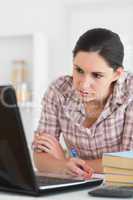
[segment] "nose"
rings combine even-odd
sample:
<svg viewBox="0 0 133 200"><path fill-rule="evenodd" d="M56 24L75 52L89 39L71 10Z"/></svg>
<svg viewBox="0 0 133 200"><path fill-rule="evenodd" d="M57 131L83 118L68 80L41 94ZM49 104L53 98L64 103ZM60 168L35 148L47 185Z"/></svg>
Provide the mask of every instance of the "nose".
<svg viewBox="0 0 133 200"><path fill-rule="evenodd" d="M91 77L85 76L84 76L80 83L81 88L85 90L86 89L91 88L93 84L93 81Z"/></svg>

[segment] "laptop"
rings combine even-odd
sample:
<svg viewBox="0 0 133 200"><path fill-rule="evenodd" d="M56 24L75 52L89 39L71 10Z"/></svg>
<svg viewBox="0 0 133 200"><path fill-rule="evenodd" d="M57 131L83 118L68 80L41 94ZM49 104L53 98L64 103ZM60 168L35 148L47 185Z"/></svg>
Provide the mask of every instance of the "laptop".
<svg viewBox="0 0 133 200"><path fill-rule="evenodd" d="M0 190L5 191L19 193L28 195L37 196L45 194L49 192L54 191L51 193L58 191L64 191L67 189L78 188L98 185L102 183L103 180L100 178L95 178L88 180L79 180L64 178L60 177L60 178L55 177L41 176L37 176L32 165L32 163L27 141L26 142L26 137L19 109L17 102L15 90L11 85L6 85L4 86L0 86Z"/></svg>

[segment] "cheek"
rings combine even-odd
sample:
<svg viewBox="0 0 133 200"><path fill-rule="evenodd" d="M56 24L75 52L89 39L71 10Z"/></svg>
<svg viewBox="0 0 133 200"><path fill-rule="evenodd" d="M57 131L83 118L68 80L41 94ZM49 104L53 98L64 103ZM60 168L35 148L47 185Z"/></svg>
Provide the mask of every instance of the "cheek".
<svg viewBox="0 0 133 200"><path fill-rule="evenodd" d="M80 82L80 79L76 72L73 72L73 83L76 87L76 84L78 86Z"/></svg>
<svg viewBox="0 0 133 200"><path fill-rule="evenodd" d="M100 81L98 81L93 85L93 89L98 93L102 91L106 90L107 84L106 82L102 81L98 80Z"/></svg>
<svg viewBox="0 0 133 200"><path fill-rule="evenodd" d="M73 73L73 84L76 89L78 84L77 78Z"/></svg>
<svg viewBox="0 0 133 200"><path fill-rule="evenodd" d="M96 89L97 93L101 93L101 91L104 95L105 91L106 93L110 85L110 83L106 81L102 81L100 82L96 85Z"/></svg>
<svg viewBox="0 0 133 200"><path fill-rule="evenodd" d="M102 86L106 89L109 88L110 84L111 84L110 81L107 81L103 82Z"/></svg>
<svg viewBox="0 0 133 200"><path fill-rule="evenodd" d="M96 91L100 90L98 89L102 87L103 87L103 83L99 80L94 80L92 84L91 83L91 88L95 90Z"/></svg>

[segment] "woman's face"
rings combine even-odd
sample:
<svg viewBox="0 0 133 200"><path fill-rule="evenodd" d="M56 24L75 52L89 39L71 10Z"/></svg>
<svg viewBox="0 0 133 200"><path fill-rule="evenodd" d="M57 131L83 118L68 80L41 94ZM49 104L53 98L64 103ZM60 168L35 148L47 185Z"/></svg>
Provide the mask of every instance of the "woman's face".
<svg viewBox="0 0 133 200"><path fill-rule="evenodd" d="M111 83L115 81L119 78L123 71L122 68L118 68L114 73L114 71L108 64L102 56L101 56L96 52L85 52L81 51L77 53L78 54L74 57L73 64L73 82L74 86L77 91L80 98L83 102L95 101L102 102L108 97L111 91Z"/></svg>

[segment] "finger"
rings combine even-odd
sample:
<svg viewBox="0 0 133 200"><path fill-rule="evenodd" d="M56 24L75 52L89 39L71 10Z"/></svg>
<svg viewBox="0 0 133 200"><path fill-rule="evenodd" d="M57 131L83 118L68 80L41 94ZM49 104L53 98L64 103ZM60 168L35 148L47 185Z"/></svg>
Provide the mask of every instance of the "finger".
<svg viewBox="0 0 133 200"><path fill-rule="evenodd" d="M45 134L46 133L42 132L37 131L39 132L34 132L35 134L34 135L34 139L35 139ZM43 133L43 134L42 135L42 133Z"/></svg>
<svg viewBox="0 0 133 200"><path fill-rule="evenodd" d="M91 174L95 171L87 164L86 164L82 166L84 167L83 168L87 173Z"/></svg>
<svg viewBox="0 0 133 200"><path fill-rule="evenodd" d="M49 141L50 142L56 141L57 143L57 140L55 140L51 137L48 136L48 133L47 135L45 134L38 134L40 135L36 135L35 138Z"/></svg>
<svg viewBox="0 0 133 200"><path fill-rule="evenodd" d="M79 167L81 171L82 169L82 173L80 170L79 172L81 176L82 174L84 178L90 178L91 177L93 173L93 169L88 165L87 165L85 161L81 159L73 158L73 160L76 164L78 168Z"/></svg>
<svg viewBox="0 0 133 200"><path fill-rule="evenodd" d="M33 141L32 144L32 149L34 149L38 146L37 145L36 141Z"/></svg>
<svg viewBox="0 0 133 200"><path fill-rule="evenodd" d="M41 140L36 140L36 145L41 145L49 149L52 149L53 148L51 144L49 142Z"/></svg>
<svg viewBox="0 0 133 200"><path fill-rule="evenodd" d="M86 172L85 170L84 173L83 178L86 179L91 179L93 172L93 170L91 168L90 170Z"/></svg>
<svg viewBox="0 0 133 200"><path fill-rule="evenodd" d="M38 144L37 147L38 150L41 150L47 153L51 152L50 151L50 149L45 146Z"/></svg>
<svg viewBox="0 0 133 200"><path fill-rule="evenodd" d="M36 150L36 144L34 140L31 145L32 150Z"/></svg>
<svg viewBox="0 0 133 200"><path fill-rule="evenodd" d="M38 134L41 136L45 136L45 138L50 139L55 142L59 142L58 141L55 136L54 136L51 134L43 133Z"/></svg>
<svg viewBox="0 0 133 200"><path fill-rule="evenodd" d="M85 173L84 172L79 165L79 163L78 165L76 161L75 160L77 159L72 159L74 158L70 159L69 163L68 164L68 168L74 173L79 176L81 176Z"/></svg>
<svg viewBox="0 0 133 200"><path fill-rule="evenodd" d="M37 148L33 150L36 152L39 153L43 152L42 151L42 150Z"/></svg>
<svg viewBox="0 0 133 200"><path fill-rule="evenodd" d="M40 152L44 151L43 146L39 144L35 144L33 145L32 143L32 149L36 152Z"/></svg>
<svg viewBox="0 0 133 200"><path fill-rule="evenodd" d="M73 166L72 171L74 173L78 176L83 176L84 175L84 171L79 167L77 166Z"/></svg>
<svg viewBox="0 0 133 200"><path fill-rule="evenodd" d="M47 148L46 151L47 152L51 153L52 155L56 154L56 152L57 146L52 143L49 143L51 142L44 139L43 141L41 136L41 140L39 135L38 137L35 138L37 138L35 142L36 142L36 146L38 143L38 145L42 145ZM45 150L44 148L43 150Z"/></svg>
<svg viewBox="0 0 133 200"><path fill-rule="evenodd" d="M44 141L46 141L50 143L50 140L47 140L45 136L36 135L35 137L35 141L39 141L39 140L43 142Z"/></svg>
<svg viewBox="0 0 133 200"><path fill-rule="evenodd" d="M35 130L34 135L35 137L40 135L40 132L36 131Z"/></svg>
<svg viewBox="0 0 133 200"><path fill-rule="evenodd" d="M84 173L84 178L88 178L86 179L90 178L89 179L92 177L93 171L91 167L90 170L86 172L85 170Z"/></svg>
<svg viewBox="0 0 133 200"><path fill-rule="evenodd" d="M76 174L72 171L69 169L65 169L64 172L66 175L70 175L72 177L76 177L78 175Z"/></svg>
<svg viewBox="0 0 133 200"><path fill-rule="evenodd" d="M37 147L37 149L43 151L43 152L51 154L53 157L53 153L52 149L51 149L46 146L38 144Z"/></svg>
<svg viewBox="0 0 133 200"><path fill-rule="evenodd" d="M47 142L52 146L54 147L52 148L56 148L59 144L60 145L58 141L56 140L55 142L53 139L49 138L44 135L40 136L38 136L37 135L36 140L41 140Z"/></svg>
<svg viewBox="0 0 133 200"><path fill-rule="evenodd" d="M82 168L84 167L85 163L85 161L81 159L77 158L71 158L71 161L72 159L74 163L78 166Z"/></svg>
<svg viewBox="0 0 133 200"><path fill-rule="evenodd" d="M92 175L85 172L84 171L83 179L88 180L86 179L91 179Z"/></svg>
<svg viewBox="0 0 133 200"><path fill-rule="evenodd" d="M75 168L71 169L73 168L67 168L69 169L65 170L65 172L67 175L71 175L73 177L82 177L82 176L75 172L77 171L73 169Z"/></svg>

